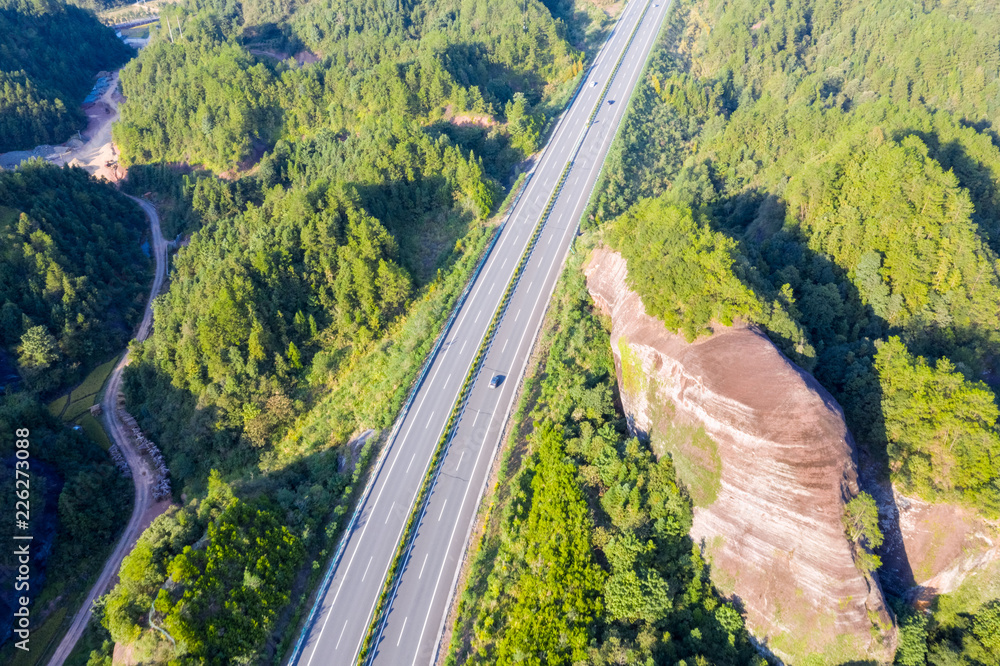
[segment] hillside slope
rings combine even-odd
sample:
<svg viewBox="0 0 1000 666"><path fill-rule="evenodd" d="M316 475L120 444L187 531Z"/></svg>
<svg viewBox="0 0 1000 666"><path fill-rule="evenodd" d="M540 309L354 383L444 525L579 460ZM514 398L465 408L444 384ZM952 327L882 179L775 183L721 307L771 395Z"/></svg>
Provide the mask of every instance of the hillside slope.
<svg viewBox="0 0 1000 666"><path fill-rule="evenodd" d="M94 85L96 72L117 68L135 52L115 36L114 31L101 24L93 14L78 7L53 0L0 0L0 152L31 148L38 144L58 143L67 139L72 132L85 127L86 119L79 107L87 92Z"/></svg>

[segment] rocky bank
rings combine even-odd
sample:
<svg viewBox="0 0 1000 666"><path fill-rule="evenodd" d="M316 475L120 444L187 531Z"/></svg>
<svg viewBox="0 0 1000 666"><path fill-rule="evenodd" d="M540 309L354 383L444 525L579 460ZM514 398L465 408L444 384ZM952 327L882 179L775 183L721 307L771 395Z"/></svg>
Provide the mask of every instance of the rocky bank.
<svg viewBox="0 0 1000 666"><path fill-rule="evenodd" d="M670 454L695 504L692 534L711 563L711 575L719 590L742 603L752 635L786 663L801 663L809 654L830 665L859 658L889 662L895 646L895 630L877 579L859 573L841 521L845 502L858 492L856 453L839 404L806 372L791 362L757 329L741 325L720 328L691 344L666 330L662 322L646 314L641 298L628 288L626 260L608 248L597 249L586 266L588 288L597 306L612 319L611 339L625 413L634 432L649 439L657 455Z"/></svg>

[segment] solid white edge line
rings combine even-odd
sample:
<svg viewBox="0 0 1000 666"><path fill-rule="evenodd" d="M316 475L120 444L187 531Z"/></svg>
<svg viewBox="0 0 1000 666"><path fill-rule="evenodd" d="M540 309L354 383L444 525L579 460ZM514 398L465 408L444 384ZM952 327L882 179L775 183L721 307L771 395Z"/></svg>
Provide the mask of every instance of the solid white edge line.
<svg viewBox="0 0 1000 666"><path fill-rule="evenodd" d="M441 619L441 625L437 635L437 640L431 656L430 664L433 665L437 657L440 650L441 639L443 635L444 626L447 620L448 613L457 585L458 578L461 572L461 565L456 570L453 582L451 588L448 601ZM483 482L480 490L479 499L476 506L481 502L489 479L489 474L485 474ZM502 431L497 439L493 455L494 459L502 441L503 433ZM526 355L521 368L519 376L523 376L527 364L531 355ZM469 525L466 538L466 548L468 545L468 539L471 534L475 521L471 521ZM508 412L505 418L505 422L509 417L511 408L513 404L514 396L512 393L511 399L508 404ZM593 188L596 187L596 178L600 173L599 169L595 175L595 180L591 187L591 195L592 197ZM541 330L541 323L535 333L534 340L537 340ZM620 118L614 132L610 135L614 137L620 128ZM568 254L564 254L562 262L560 262L561 270L564 265ZM662 13L669 9L671 2L667 0L666 6ZM659 34L662 29L662 24L660 28L654 32L654 36ZM604 150L608 140L606 138L601 150ZM644 63L648 61L650 52L644 61ZM553 284L553 291L554 293L555 284ZM586 201L589 202L589 195ZM532 346L536 343L533 341Z"/></svg>
<svg viewBox="0 0 1000 666"><path fill-rule="evenodd" d="M558 137L564 128L562 121L572 114L574 110L570 109L568 115L565 111L557 125L550 139L542 157L539 161L538 167L536 167L536 170L541 170L543 162L545 162L546 158L550 156L550 152L547 146L559 143L558 142ZM593 72L597 65L598 60L606 53L608 52L608 48L616 36L616 32L622 23L620 19L616 24L614 28L612 29L612 33L609 38L605 43L595 59L595 61L591 68L590 72ZM498 247L494 249L494 252L490 258L480 274L480 278L488 271L489 265L497 255L499 249L505 242L507 237L509 237L509 233ZM321 629L319 634L316 639L316 645L318 645L321 639L327 623L329 620L330 615L328 610L327 617ZM527 194L533 187L539 179L532 179L532 183L529 183L528 188L525 192L525 196L523 197L526 201L528 199ZM332 608L343 586L343 582L342 580L341 585L338 589L337 593L335 594L333 602L332 601L329 608ZM634 4L638 6L640 3L629 3L629 5L623 13L621 19L630 11L632 5ZM390 467L389 471L384 478L387 478L391 472L395 464L398 459L398 454L394 459L393 463ZM383 482L383 486L380 491L379 495L376 499L375 505L373 505L373 511L381 495L381 492L384 491L385 485ZM310 656L307 666L311 664L312 660L315 655L315 644L314 646L313 652ZM357 543L360 544L366 530L363 529ZM515 216L515 211L511 211L511 214L509 219L513 220ZM351 561L353 561L353 558L359 547L355 545L354 553L352 556ZM463 312L458 319L460 320L464 318L465 312ZM421 401L421 407L425 398L426 400L426 392ZM477 286L476 291L481 288L482 282ZM456 321L455 328L457 329L459 325L459 321ZM346 570L345 568L345 575L350 566L350 561ZM438 358L444 357L444 350L442 353ZM369 520L364 527L367 528ZM471 298L465 302L471 302ZM626 45L626 56L628 49ZM435 372L440 369L440 365ZM414 413L419 410L419 406ZM357 654L357 649L355 652L355 657ZM389 571L387 566L386 573ZM359 642L358 649L360 649L360 644ZM411 422L410 428L412 428L412 424ZM399 441L398 437L395 441ZM417 492L419 492L419 488L418 486ZM373 602L373 610L375 604ZM435 359L436 364L438 359ZM378 634L381 635L381 630ZM385 576L383 573L383 580ZM377 597L375 602L377 604ZM371 613L369 610L369 617ZM504 266L506 262L506 258L504 264ZM648 1L646 4L649 5ZM400 536L402 533L401 529ZM658 34L659 30L658 32L654 34ZM409 431L408 428L407 435ZM582 106L579 108L583 108ZM443 435L443 428L442 433ZM404 526L405 528L405 521ZM398 537L397 542L398 544ZM390 564L391 566L391 559ZM363 643L363 636L362 641ZM668 4L669 7L669 1ZM412 507L412 501L411 504ZM383 625L384 628L384 622Z"/></svg>

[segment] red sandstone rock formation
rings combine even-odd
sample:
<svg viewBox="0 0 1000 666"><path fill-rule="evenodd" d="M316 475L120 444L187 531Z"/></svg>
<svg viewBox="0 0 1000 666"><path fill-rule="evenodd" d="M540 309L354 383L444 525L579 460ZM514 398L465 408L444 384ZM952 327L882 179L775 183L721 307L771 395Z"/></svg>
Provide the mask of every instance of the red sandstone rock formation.
<svg viewBox="0 0 1000 666"><path fill-rule="evenodd" d="M838 404L811 376L780 353L763 333L749 326L718 327L713 334L691 343L668 331L660 321L646 314L640 297L627 287L625 260L604 247L595 251L586 269L588 288L597 306L612 318L611 338L624 410L634 431L649 438L658 456L669 453L695 504L692 534L711 563L712 580L724 594L740 598L753 636L788 663L799 663L808 655L821 656L821 663L839 664L856 658L891 662L896 636L877 578L867 578L858 570L841 521L846 500L858 492L854 445Z"/></svg>

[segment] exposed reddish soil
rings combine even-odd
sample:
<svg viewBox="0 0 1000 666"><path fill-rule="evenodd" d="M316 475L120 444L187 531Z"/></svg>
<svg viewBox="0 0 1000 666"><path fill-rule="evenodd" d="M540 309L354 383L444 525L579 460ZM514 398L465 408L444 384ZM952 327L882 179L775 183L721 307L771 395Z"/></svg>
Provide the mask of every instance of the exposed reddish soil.
<svg viewBox="0 0 1000 666"><path fill-rule="evenodd" d="M468 126L472 125L486 128L490 128L500 124L490 116L486 114L475 114L471 113L459 114L454 114L452 105L447 105L444 109L443 120L457 126Z"/></svg>
<svg viewBox="0 0 1000 666"><path fill-rule="evenodd" d="M120 643L116 643L114 647L112 658L112 664L115 666L132 666L137 663L134 657L134 653L135 647L134 643L124 644Z"/></svg>
<svg viewBox="0 0 1000 666"><path fill-rule="evenodd" d="M321 56L307 50L303 50L295 54L294 59L302 66L315 63L320 61Z"/></svg>
<svg viewBox="0 0 1000 666"><path fill-rule="evenodd" d="M487 128L499 125L494 119L488 115L465 114L461 114L452 117L450 121L452 124L460 126L465 125L474 125Z"/></svg>
<svg viewBox="0 0 1000 666"><path fill-rule="evenodd" d="M22 161L32 157L40 157L54 164L78 166L97 178L104 178L112 182L118 182L126 176L125 170L117 165L118 151L111 141L111 125L118 117L118 106L124 99L117 90L118 80L118 72L114 72L112 84L99 100L81 107L88 117L88 127L80 133L80 137L74 136L63 144L54 146L46 145L38 146L30 151L14 151L0 155L0 167L12 168ZM98 75L108 75L107 71Z"/></svg>
<svg viewBox="0 0 1000 666"><path fill-rule="evenodd" d="M312 64L320 61L320 56L307 50L302 50L292 56L286 53L256 46L248 45L247 48L248 52L261 56L272 58L279 61L283 61L293 57L299 67L309 64Z"/></svg>
<svg viewBox="0 0 1000 666"><path fill-rule="evenodd" d="M150 505L144 514L140 522L138 533L141 535L151 524L159 516L167 511L172 505L171 500L161 500Z"/></svg>

